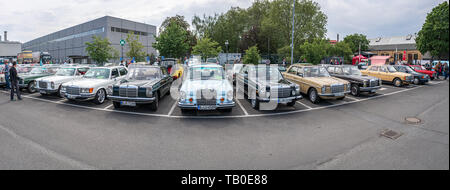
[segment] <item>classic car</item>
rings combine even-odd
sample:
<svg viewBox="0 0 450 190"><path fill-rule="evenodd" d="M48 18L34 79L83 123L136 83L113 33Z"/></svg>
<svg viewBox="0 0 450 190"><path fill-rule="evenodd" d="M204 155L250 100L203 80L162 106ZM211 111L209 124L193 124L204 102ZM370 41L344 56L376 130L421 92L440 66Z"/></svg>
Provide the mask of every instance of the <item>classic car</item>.
<svg viewBox="0 0 450 190"><path fill-rule="evenodd" d="M5 74L5 69L4 65L0 65L0 86L6 86L6 82L7 78L6 80L5 75L4 72Z"/></svg>
<svg viewBox="0 0 450 190"><path fill-rule="evenodd" d="M219 64L219 60L216 58L208 58L206 61L206 63L213 64Z"/></svg>
<svg viewBox="0 0 450 190"><path fill-rule="evenodd" d="M84 101L88 101L92 100L95 104L103 104L108 96L112 94L112 86L123 79L124 79L128 72L126 68L122 66L114 66L112 67L96 67L90 68L82 78L62 84L61 91L62 96L69 100Z"/></svg>
<svg viewBox="0 0 450 190"><path fill-rule="evenodd" d="M300 94L300 87L296 84L289 81L285 79L279 70L277 65L272 66L260 64L261 65L245 65L241 70L236 76L236 89L242 89L244 94L250 99L252 107L257 110L261 109L260 104L262 102L267 103L269 102L278 104L285 103L289 106L294 106L297 100L301 99L302 97Z"/></svg>
<svg viewBox="0 0 450 190"><path fill-rule="evenodd" d="M420 73L425 74L429 76L431 80L434 80L436 77L437 73L435 71L427 70L424 66L418 65L408 65L417 72Z"/></svg>
<svg viewBox="0 0 450 190"><path fill-rule="evenodd" d="M59 67L60 66L38 66L36 67L22 67L20 73L18 74L19 78L19 88L22 89L27 89L28 93L32 93L36 92L36 80L43 77L50 76L54 75ZM29 68L33 68L30 71Z"/></svg>
<svg viewBox="0 0 450 190"><path fill-rule="evenodd" d="M80 67L76 66L62 66L62 67L58 69L55 75L41 78L36 80L37 86L37 91L39 91L41 95L44 95L55 94L60 97L62 97L61 94L61 88L62 84L68 82L80 79L89 69L89 67L83 66Z"/></svg>
<svg viewBox="0 0 450 190"><path fill-rule="evenodd" d="M233 87L226 78L225 72L222 66L215 64L202 64L191 66L187 69L187 72L180 90L180 94L178 102L178 106L184 114L187 110L217 110L230 113L235 105L233 94Z"/></svg>
<svg viewBox="0 0 450 190"><path fill-rule="evenodd" d="M126 77L117 84L113 85L112 90L113 90L112 95L107 98L113 101L114 108L119 108L122 106L130 106L134 107L140 104L150 104L150 108L153 110L157 110L159 105L159 99L170 93L170 90L173 80L172 76L170 76L166 68L161 66L134 65L132 63L128 68L128 73Z"/></svg>
<svg viewBox="0 0 450 190"><path fill-rule="evenodd" d="M300 92L307 95L312 103L316 104L320 102L321 99L336 99L340 100L345 98L346 94L350 93L351 83L345 80L333 77L331 77L326 68L322 66L310 66L306 64L295 64L290 66L287 72L283 73L285 78L300 85Z"/></svg>
<svg viewBox="0 0 450 190"><path fill-rule="evenodd" d="M371 65L373 66L369 66L366 70L361 70L362 74L379 78L384 82L386 83L390 83L397 87L400 87L404 85L407 85L413 82L414 78L415 77L410 74L399 72L391 65Z"/></svg>
<svg viewBox="0 0 450 190"><path fill-rule="evenodd" d="M414 81L412 82L416 85L429 83L430 78L428 75L419 73L414 70L410 67L405 65L395 65L393 66L397 71L410 74L414 76Z"/></svg>
<svg viewBox="0 0 450 190"><path fill-rule="evenodd" d="M345 65L331 65L327 67L327 71L329 72L331 76L345 80L349 81L351 84L350 93L354 96L359 96L361 92L367 92L371 94L376 92L376 90L380 89L382 84L381 80L375 77L364 75L363 76L360 70L359 70L357 66Z"/></svg>

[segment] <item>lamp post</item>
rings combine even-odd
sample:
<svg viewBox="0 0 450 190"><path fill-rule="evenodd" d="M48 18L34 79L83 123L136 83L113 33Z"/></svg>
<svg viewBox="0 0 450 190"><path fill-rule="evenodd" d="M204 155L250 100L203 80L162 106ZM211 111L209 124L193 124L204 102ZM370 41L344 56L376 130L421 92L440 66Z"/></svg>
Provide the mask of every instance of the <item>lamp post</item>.
<svg viewBox="0 0 450 190"><path fill-rule="evenodd" d="M229 43L227 39L225 43L226 47L226 63L224 64L228 64L228 47Z"/></svg>
<svg viewBox="0 0 450 190"><path fill-rule="evenodd" d="M294 51L294 32L295 16L295 1L297 0L293 0L293 9L292 13L293 11L292 24L292 35L291 50L291 65L293 65L294 57L293 59L294 55L293 57Z"/></svg>

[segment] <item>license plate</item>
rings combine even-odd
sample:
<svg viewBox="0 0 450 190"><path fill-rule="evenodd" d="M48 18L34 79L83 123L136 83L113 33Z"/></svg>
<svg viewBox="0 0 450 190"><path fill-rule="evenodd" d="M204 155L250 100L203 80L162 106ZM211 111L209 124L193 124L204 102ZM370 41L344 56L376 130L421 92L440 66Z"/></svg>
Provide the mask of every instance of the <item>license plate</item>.
<svg viewBox="0 0 450 190"><path fill-rule="evenodd" d="M290 99L278 99L278 103L287 103L291 101Z"/></svg>
<svg viewBox="0 0 450 190"><path fill-rule="evenodd" d="M46 91L42 90L40 90L41 95L42 94L46 94Z"/></svg>
<svg viewBox="0 0 450 190"><path fill-rule="evenodd" d="M342 93L338 93L334 95L338 97L340 96L344 96L346 94Z"/></svg>
<svg viewBox="0 0 450 190"><path fill-rule="evenodd" d="M132 107L136 106L136 103L134 102L124 101L121 101L120 104L124 106L134 106Z"/></svg>
<svg viewBox="0 0 450 190"><path fill-rule="evenodd" d="M75 99L75 96L73 95L67 95L67 98L71 99Z"/></svg>
<svg viewBox="0 0 450 190"><path fill-rule="evenodd" d="M216 108L216 106L212 105L200 105L202 106L198 106L198 110L215 110Z"/></svg>

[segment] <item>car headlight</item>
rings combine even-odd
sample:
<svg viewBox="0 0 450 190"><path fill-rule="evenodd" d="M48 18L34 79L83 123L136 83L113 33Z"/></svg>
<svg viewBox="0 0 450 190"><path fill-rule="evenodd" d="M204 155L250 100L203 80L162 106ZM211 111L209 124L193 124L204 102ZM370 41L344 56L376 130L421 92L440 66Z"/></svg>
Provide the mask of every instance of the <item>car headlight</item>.
<svg viewBox="0 0 450 190"><path fill-rule="evenodd" d="M326 86L323 86L321 89L321 91L322 93L326 93Z"/></svg>
<svg viewBox="0 0 450 190"><path fill-rule="evenodd" d="M296 85L295 88L296 94L300 94L300 86Z"/></svg>
<svg viewBox="0 0 450 190"><path fill-rule="evenodd" d="M368 85L368 81L364 81L363 83L363 87L367 87Z"/></svg>
<svg viewBox="0 0 450 190"><path fill-rule="evenodd" d="M93 88L81 88L81 93L93 93Z"/></svg>
<svg viewBox="0 0 450 190"><path fill-rule="evenodd" d="M233 91L228 91L227 94L227 99L228 101L232 101L233 99Z"/></svg>
<svg viewBox="0 0 450 190"><path fill-rule="evenodd" d="M345 90L349 90L351 87L351 83L347 83L347 89Z"/></svg>
<svg viewBox="0 0 450 190"><path fill-rule="evenodd" d="M153 96L152 89L153 88L147 88L146 91L146 96L148 97L152 97Z"/></svg>
<svg viewBox="0 0 450 190"><path fill-rule="evenodd" d="M186 93L184 91L180 91L180 101L183 102L186 100Z"/></svg>
<svg viewBox="0 0 450 190"><path fill-rule="evenodd" d="M64 86L62 86L61 89L61 91L65 92L66 91L66 87Z"/></svg>
<svg viewBox="0 0 450 190"><path fill-rule="evenodd" d="M53 82L52 81L50 87L51 85L51 89L55 89L55 83Z"/></svg>

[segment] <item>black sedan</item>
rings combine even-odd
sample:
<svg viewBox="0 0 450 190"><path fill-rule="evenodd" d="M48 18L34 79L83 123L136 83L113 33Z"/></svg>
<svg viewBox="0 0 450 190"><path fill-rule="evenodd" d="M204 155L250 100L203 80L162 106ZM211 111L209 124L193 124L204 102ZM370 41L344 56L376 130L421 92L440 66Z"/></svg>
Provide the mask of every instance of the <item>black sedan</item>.
<svg viewBox="0 0 450 190"><path fill-rule="evenodd" d="M410 67L405 65L395 65L393 66L397 71L410 74L414 76L414 84L417 85L421 84L425 84L429 82L430 78L428 75L420 73L417 72Z"/></svg>
<svg viewBox="0 0 450 190"><path fill-rule="evenodd" d="M379 89L381 88L382 81L379 79L375 77L363 75L360 71L357 66L343 65L331 65L327 67L327 69L331 76L349 81L351 84L351 94L354 96L359 96L361 92L368 92L369 94L374 93Z"/></svg>

